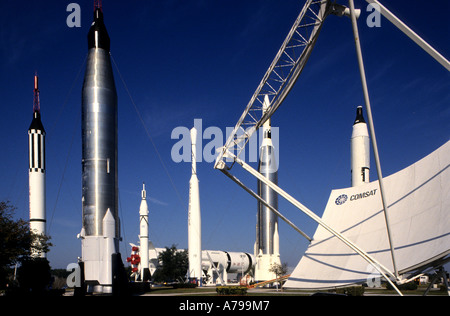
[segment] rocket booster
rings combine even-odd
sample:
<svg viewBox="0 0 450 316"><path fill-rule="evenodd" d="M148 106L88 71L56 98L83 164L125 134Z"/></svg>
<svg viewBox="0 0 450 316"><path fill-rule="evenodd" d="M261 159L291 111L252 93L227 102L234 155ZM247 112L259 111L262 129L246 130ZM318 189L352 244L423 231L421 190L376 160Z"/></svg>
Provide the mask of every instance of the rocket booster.
<svg viewBox="0 0 450 316"><path fill-rule="evenodd" d="M86 68L82 91L82 229L80 235L82 246L82 261L84 265L84 276L89 292L110 293L114 291L117 270L120 258L119 247L120 236L118 210L118 179L117 146L118 142L117 125L117 97L110 57L110 40L104 22L101 6L97 5L94 9L94 20L88 33L88 52Z"/></svg>
<svg viewBox="0 0 450 316"><path fill-rule="evenodd" d="M115 220L115 237L119 239L118 200L117 157L117 97L110 57L110 40L103 19L103 14L101 8L95 8L94 19L88 34L88 53L86 69L82 91L82 208L83 226L86 236L98 236L103 235L102 226L102 221L109 208Z"/></svg>
<svg viewBox="0 0 450 316"><path fill-rule="evenodd" d="M189 198L188 231L188 250L189 268L188 275L189 279L196 279L200 286L202 283L202 271L201 267L202 263L201 244L201 214L200 209L199 186L196 170L196 145L197 131L195 127L190 130L191 141L192 173L189 184L190 185Z"/></svg>
<svg viewBox="0 0 450 316"><path fill-rule="evenodd" d="M364 119L362 110L362 106L358 106L356 113L356 118L354 122L353 127L351 139L351 186L357 186L369 182L370 158L370 143L367 125Z"/></svg>
<svg viewBox="0 0 450 316"><path fill-rule="evenodd" d="M278 224L278 216L263 204L258 201L257 230L256 247L256 256L259 253L271 255L279 253ZM278 182L278 173L277 175L278 165L275 156L274 146L272 145L270 118L263 124L263 140L260 149L260 159L258 169L259 172L275 184ZM259 181L258 182L258 195L269 204L278 210L278 197L276 193L266 185ZM266 95L262 111L264 112L269 103L268 97Z"/></svg>
<svg viewBox="0 0 450 316"><path fill-rule="evenodd" d="M33 118L30 126L28 130L29 140L29 200L30 230L37 234L46 235L46 175L45 152L45 131L41 121L40 110L39 90L38 85L38 76L35 74L34 81L34 93ZM32 254L38 256L45 257L45 254L41 253L40 254L34 253Z"/></svg>
<svg viewBox="0 0 450 316"><path fill-rule="evenodd" d="M146 195L145 184L143 184L143 188L141 194L142 199L141 201L139 214L140 216L140 233L139 237L140 241L140 246L139 250L141 259L141 272L140 270L141 281L150 281L149 260L149 230L148 213L149 215L148 205L146 201Z"/></svg>

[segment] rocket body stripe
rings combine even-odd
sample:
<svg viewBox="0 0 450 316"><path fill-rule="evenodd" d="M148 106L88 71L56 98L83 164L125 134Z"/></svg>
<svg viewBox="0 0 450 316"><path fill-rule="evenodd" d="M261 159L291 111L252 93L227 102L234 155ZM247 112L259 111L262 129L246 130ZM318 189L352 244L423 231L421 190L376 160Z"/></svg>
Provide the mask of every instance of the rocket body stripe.
<svg viewBox="0 0 450 316"><path fill-rule="evenodd" d="M45 133L39 130L32 129L28 131L29 137L29 169L39 169L42 173L45 169Z"/></svg>
<svg viewBox="0 0 450 316"><path fill-rule="evenodd" d="M37 147L38 151L37 156L37 164L38 168L42 168L42 161L43 163L42 154L42 150L41 146L42 142L40 137L37 134Z"/></svg>
<svg viewBox="0 0 450 316"><path fill-rule="evenodd" d="M45 171L46 169L46 163L45 146L45 135L43 135L42 140L42 146L41 150L42 158L41 156L42 162L42 167Z"/></svg>
<svg viewBox="0 0 450 316"><path fill-rule="evenodd" d="M34 134L29 132L30 151L30 169L34 168L35 165L34 160L34 149L35 151L34 144Z"/></svg>

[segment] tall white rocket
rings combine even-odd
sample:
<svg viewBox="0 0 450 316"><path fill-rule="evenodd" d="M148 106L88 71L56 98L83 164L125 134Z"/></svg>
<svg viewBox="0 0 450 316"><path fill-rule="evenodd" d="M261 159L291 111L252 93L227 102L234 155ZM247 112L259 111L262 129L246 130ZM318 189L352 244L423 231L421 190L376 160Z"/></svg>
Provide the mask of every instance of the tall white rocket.
<svg viewBox="0 0 450 316"><path fill-rule="evenodd" d="M110 39L104 21L101 3L97 2L94 6L94 19L87 35L88 53L81 97L82 175L82 230L78 236L81 240L81 260L84 271L84 283L87 287L87 292L106 293L112 293L118 289L118 274L122 264L120 258L119 246L120 236L120 222L118 212L118 129L117 95L110 57Z"/></svg>
<svg viewBox="0 0 450 316"><path fill-rule="evenodd" d="M41 121L40 110L39 90L38 85L38 76L35 74L34 81L34 91L33 114L33 119L28 130L29 140L29 204L30 230L35 233L41 235L46 235L46 176L45 153L45 131ZM32 256L37 257L46 257L45 253L39 253L32 250Z"/></svg>
<svg viewBox="0 0 450 316"><path fill-rule="evenodd" d="M362 106L357 106L356 118L354 122L353 127L351 139L351 186L357 186L369 182L370 158L370 143L367 125L364 119L362 110Z"/></svg>
<svg viewBox="0 0 450 316"><path fill-rule="evenodd" d="M199 186L196 170L196 145L197 131L195 127L190 130L191 142L192 172L189 184L190 185L189 198L188 230L188 255L189 263L188 278L197 282L201 287L202 283L202 272L201 265L202 261L201 252L201 214L200 209Z"/></svg>
<svg viewBox="0 0 450 316"><path fill-rule="evenodd" d="M276 277L274 273L269 271L272 264L281 264L279 250L278 216L262 203L258 202L258 210L256 230L255 257L256 257L255 274L256 281L263 281L273 279ZM278 184L278 163L275 158L275 149L272 142L271 133L271 123L270 118L263 124L263 139L260 147L260 151L258 171L272 182ZM258 181L258 192L259 196L275 209L278 209L278 196L276 192L260 181ZM269 105L269 99L266 94L263 106L263 112L265 112Z"/></svg>
<svg viewBox="0 0 450 316"><path fill-rule="evenodd" d="M141 270L140 275L141 281L150 281L149 260L149 230L148 213L149 215L148 205L146 201L146 195L145 184L143 184L143 188L141 194L142 199L141 201L139 215L140 213L140 233L139 237L140 243L139 252L141 260L140 265Z"/></svg>

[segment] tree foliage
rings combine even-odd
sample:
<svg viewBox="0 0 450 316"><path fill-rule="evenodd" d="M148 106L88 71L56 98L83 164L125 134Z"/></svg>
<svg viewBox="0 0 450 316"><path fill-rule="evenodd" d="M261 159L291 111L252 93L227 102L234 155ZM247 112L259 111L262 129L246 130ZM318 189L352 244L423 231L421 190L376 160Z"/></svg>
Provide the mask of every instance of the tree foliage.
<svg viewBox="0 0 450 316"><path fill-rule="evenodd" d="M15 221L13 218L15 207L12 206L7 202L0 201L0 266L5 267L17 263L21 257L30 255L30 246L32 242L32 235L30 231L28 222L21 219Z"/></svg>
<svg viewBox="0 0 450 316"><path fill-rule="evenodd" d="M269 269L269 272L271 272L275 274L278 279L280 277L286 275L288 270L287 265L286 263L280 264L274 263L273 265L272 263Z"/></svg>
<svg viewBox="0 0 450 316"><path fill-rule="evenodd" d="M47 253L52 245L49 241L51 237L30 232L29 222L22 219L14 220L14 213L16 208L7 201L0 201L0 288L4 287L9 267L29 259L33 253Z"/></svg>
<svg viewBox="0 0 450 316"><path fill-rule="evenodd" d="M188 255L186 250L181 251L177 250L176 246L172 245L170 248L166 247L166 250L160 253L158 257L161 266L156 270L153 276L155 282L172 282L180 280L184 280L188 267Z"/></svg>

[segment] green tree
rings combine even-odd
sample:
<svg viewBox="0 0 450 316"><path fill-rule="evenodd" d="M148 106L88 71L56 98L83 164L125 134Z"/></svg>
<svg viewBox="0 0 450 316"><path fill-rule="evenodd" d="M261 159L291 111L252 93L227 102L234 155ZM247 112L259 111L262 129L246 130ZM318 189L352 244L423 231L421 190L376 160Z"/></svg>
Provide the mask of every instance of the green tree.
<svg viewBox="0 0 450 316"><path fill-rule="evenodd" d="M275 273L277 279L287 274L287 265L286 263L280 264L275 263L270 265L269 272ZM276 282L277 290L278 288L278 282Z"/></svg>
<svg viewBox="0 0 450 316"><path fill-rule="evenodd" d="M184 280L188 267L188 256L187 251L183 250L181 251L177 250L176 245L172 245L170 248L166 247L166 250L160 253L158 257L161 266L156 270L153 276L155 282L171 282L176 281L181 279Z"/></svg>
<svg viewBox="0 0 450 316"><path fill-rule="evenodd" d="M14 217L15 207L11 205L9 201L0 201L0 288L4 288L6 284L9 267L30 258L32 252L47 253L52 245L49 241L51 237L36 234L30 231L29 222L22 219L15 220Z"/></svg>

